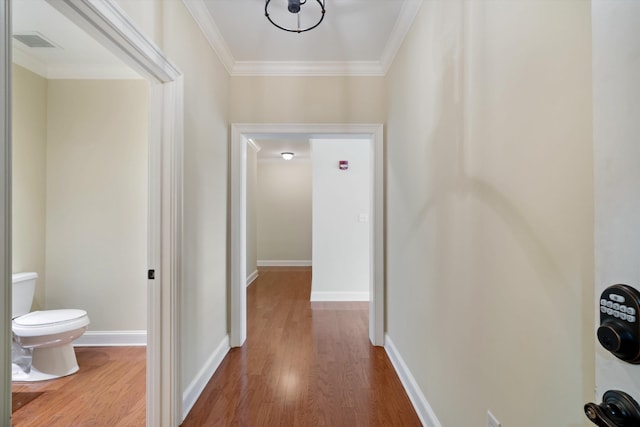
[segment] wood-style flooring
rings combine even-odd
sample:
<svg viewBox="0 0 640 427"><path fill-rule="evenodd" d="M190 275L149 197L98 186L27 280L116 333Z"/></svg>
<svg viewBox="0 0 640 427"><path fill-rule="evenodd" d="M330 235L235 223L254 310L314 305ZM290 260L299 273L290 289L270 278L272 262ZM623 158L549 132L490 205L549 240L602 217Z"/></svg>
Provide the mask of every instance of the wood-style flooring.
<svg viewBox="0 0 640 427"><path fill-rule="evenodd" d="M29 383L12 383L12 427L93 427L106 426L123 427L144 426L146 414L146 347L79 347L75 349L80 370L73 375L53 380Z"/></svg>
<svg viewBox="0 0 640 427"><path fill-rule="evenodd" d="M248 288L247 305L248 317L247 321L248 337L244 346L230 351L183 423L183 427L218 426L404 426L421 426L420 422L384 350L371 345L368 338L368 303L310 303L311 269L261 269L259 278Z"/></svg>
<svg viewBox="0 0 640 427"><path fill-rule="evenodd" d="M368 337L368 303L310 303L311 269L270 269L260 270L260 276L248 289L248 337L244 346L230 351L183 423L184 427L244 426L248 427L271 426L329 427L380 426L421 426L420 422L383 348L371 346ZM81 371L68 377L39 383L14 383L12 387L14 407L13 427L136 427L145 425L145 348L113 348L75 348Z"/></svg>

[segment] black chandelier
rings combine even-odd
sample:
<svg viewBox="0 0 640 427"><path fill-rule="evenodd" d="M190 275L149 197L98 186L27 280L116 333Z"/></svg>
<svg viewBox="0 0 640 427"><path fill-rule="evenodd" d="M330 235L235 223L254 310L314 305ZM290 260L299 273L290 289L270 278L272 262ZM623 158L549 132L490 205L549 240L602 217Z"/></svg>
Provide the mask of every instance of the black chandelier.
<svg viewBox="0 0 640 427"><path fill-rule="evenodd" d="M323 21L325 13L325 0L311 0L312 2L316 2L320 8L321 14L319 20L313 25L306 28L301 28L301 6L304 6L308 0L288 0L288 10L291 14L295 14L297 19L297 26L294 28L289 28L278 24L271 18L268 10L271 0L266 0L265 5L265 15L270 22L275 26L285 31L299 33L311 30L315 28Z"/></svg>

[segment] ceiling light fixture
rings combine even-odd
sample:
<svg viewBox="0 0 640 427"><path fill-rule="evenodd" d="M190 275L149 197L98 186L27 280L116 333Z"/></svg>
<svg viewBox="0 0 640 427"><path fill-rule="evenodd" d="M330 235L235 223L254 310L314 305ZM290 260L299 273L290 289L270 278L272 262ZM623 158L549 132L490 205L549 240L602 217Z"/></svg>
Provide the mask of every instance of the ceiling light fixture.
<svg viewBox="0 0 640 427"><path fill-rule="evenodd" d="M296 28L287 28L276 23L270 16L268 9L272 0L265 0L265 15L269 21L275 26L285 31L299 33L308 31L315 28L323 21L325 14L325 0L288 0L288 11L296 16L297 20L297 24ZM301 28L301 6L305 5L309 1L317 3L320 8L321 13L319 19L315 24L305 28Z"/></svg>
<svg viewBox="0 0 640 427"><path fill-rule="evenodd" d="M290 152L282 152L281 155L284 160L290 160L294 157L294 153Z"/></svg>

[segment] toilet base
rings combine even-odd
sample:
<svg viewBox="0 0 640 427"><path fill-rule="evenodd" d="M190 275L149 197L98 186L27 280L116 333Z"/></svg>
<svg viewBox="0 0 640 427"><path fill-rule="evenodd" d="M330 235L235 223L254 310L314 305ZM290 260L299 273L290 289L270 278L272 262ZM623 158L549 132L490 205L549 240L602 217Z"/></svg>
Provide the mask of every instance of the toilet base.
<svg viewBox="0 0 640 427"><path fill-rule="evenodd" d="M16 365L12 365L12 381L20 381L29 382L49 380L73 374L79 370L74 349L71 342L57 346L40 348L34 348L33 350L31 371L27 374Z"/></svg>

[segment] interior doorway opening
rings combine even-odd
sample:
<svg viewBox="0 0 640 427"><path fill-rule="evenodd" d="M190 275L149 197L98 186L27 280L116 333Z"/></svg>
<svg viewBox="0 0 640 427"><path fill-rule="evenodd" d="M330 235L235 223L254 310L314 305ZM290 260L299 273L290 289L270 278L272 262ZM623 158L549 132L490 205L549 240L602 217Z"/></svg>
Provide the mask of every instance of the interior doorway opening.
<svg viewBox="0 0 640 427"><path fill-rule="evenodd" d="M230 342L233 347L242 346L246 338L246 282L247 278L246 263L247 173L247 146L251 139L286 138L327 139L365 139L369 141L369 150L373 172L373 188L371 200L370 231L370 244L369 313L369 338L373 345L380 346L384 345L384 175L383 167L384 159L383 126L378 124L233 124L231 128L231 289L231 315Z"/></svg>
<svg viewBox="0 0 640 427"><path fill-rule="evenodd" d="M148 327L147 346L147 426L166 425L176 426L180 423L182 397L179 374L179 285L181 280L182 212L182 100L183 86L182 75L150 39L146 37L114 2L107 0L56 0L49 3L140 74L149 82L149 144L148 161L149 169L148 268L155 272L155 280L150 277L147 286ZM2 334L3 349L0 359L3 367L0 377L3 396L0 409L0 419L6 423L11 417L11 377L10 373L11 301L11 156L11 39L11 0L5 0L0 8L0 19L3 23L0 35L0 66L3 88L3 102L0 106L0 121L3 129L0 162L1 191L0 198L0 228L3 238L1 271L4 291L0 294L4 323Z"/></svg>

